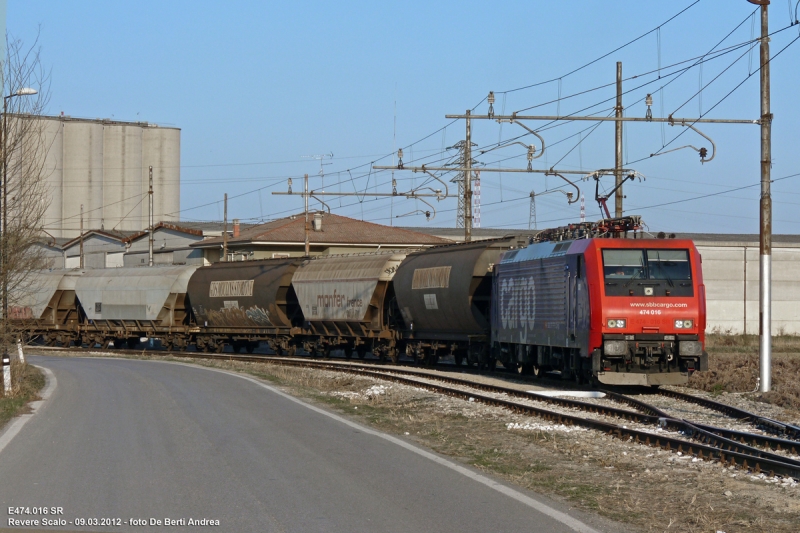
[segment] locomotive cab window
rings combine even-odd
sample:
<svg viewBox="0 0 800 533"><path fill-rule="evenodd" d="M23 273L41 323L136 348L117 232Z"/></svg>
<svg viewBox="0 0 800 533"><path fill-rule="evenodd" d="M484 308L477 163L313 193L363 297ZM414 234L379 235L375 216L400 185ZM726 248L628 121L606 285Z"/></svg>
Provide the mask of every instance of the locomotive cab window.
<svg viewBox="0 0 800 533"><path fill-rule="evenodd" d="M607 249L602 251L606 296L694 296L692 276L688 250L678 249Z"/></svg>
<svg viewBox="0 0 800 533"><path fill-rule="evenodd" d="M689 259L687 250L665 250L651 249L647 251L647 262L650 279L687 280L691 280L691 270L689 266Z"/></svg>
<svg viewBox="0 0 800 533"><path fill-rule="evenodd" d="M606 280L616 280L614 279L626 280L644 277L645 266L644 259L643 250L603 250L604 269L604 273Z"/></svg>

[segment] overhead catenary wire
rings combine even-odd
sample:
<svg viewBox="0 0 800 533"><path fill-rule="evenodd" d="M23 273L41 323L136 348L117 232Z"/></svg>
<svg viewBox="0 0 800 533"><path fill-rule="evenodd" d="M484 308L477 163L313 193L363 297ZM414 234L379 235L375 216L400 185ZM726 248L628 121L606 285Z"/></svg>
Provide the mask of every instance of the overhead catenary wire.
<svg viewBox="0 0 800 533"><path fill-rule="evenodd" d="M728 98L756 73L760 72L763 65L757 69L751 73L750 73L739 83L705 112L704 116L709 113ZM632 161L626 162L626 165L630 165L648 159L657 155L676 140L689 130L685 129L680 132L664 146L651 155ZM800 39L800 35L798 35L769 59L767 65L773 61L792 45ZM691 124L694 125L695 121Z"/></svg>

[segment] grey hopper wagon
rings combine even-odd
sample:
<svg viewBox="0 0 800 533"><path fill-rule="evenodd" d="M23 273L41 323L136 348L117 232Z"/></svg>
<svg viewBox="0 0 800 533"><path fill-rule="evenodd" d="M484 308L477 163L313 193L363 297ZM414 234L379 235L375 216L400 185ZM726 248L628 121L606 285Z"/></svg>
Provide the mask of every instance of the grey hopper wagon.
<svg viewBox="0 0 800 533"><path fill-rule="evenodd" d="M179 347L185 346L185 339L190 327L186 296L188 282L197 267L193 266L146 267L87 270L77 279L75 292L88 322L82 342L91 345L95 343L106 344L114 338L116 347L125 338L131 346L136 344L140 335L160 338L170 348L175 341Z"/></svg>
<svg viewBox="0 0 800 533"><path fill-rule="evenodd" d="M80 270L44 270L32 272L23 283L16 286L9 296L9 318L19 327L26 329L28 337L40 337L43 342L51 346L59 345L68 345L77 334L79 321L79 313L75 290L77 280L84 272Z"/></svg>

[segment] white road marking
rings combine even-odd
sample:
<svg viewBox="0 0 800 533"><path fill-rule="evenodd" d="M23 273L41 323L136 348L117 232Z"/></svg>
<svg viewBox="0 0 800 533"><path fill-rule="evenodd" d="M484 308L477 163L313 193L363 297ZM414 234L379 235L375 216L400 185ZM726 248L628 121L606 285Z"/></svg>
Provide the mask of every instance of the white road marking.
<svg viewBox="0 0 800 533"><path fill-rule="evenodd" d="M41 399L30 403L31 412L17 417L10 423L6 430L0 433L0 454L3 450L19 432L26 423L37 413L39 409L50 396L57 386L57 381L54 374L50 369L37 365L32 365L38 367L44 372L46 379L46 385L41 394Z"/></svg>

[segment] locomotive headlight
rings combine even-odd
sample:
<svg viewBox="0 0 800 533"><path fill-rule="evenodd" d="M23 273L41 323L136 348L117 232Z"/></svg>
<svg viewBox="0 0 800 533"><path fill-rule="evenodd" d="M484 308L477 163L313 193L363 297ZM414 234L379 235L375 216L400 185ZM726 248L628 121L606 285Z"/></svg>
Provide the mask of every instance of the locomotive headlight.
<svg viewBox="0 0 800 533"><path fill-rule="evenodd" d="M684 320L683 322L683 326L685 329L692 328L693 324L694 323L690 320Z"/></svg>
<svg viewBox="0 0 800 533"><path fill-rule="evenodd" d="M610 328L625 328L626 326L626 320L622 319L609 319L606 325Z"/></svg>
<svg viewBox="0 0 800 533"><path fill-rule="evenodd" d="M675 328L678 329L689 329L693 327L693 321L691 320L686 320L678 319L680 320L675 320Z"/></svg>

